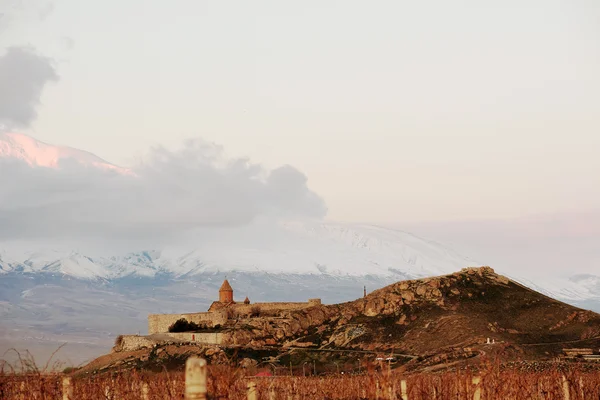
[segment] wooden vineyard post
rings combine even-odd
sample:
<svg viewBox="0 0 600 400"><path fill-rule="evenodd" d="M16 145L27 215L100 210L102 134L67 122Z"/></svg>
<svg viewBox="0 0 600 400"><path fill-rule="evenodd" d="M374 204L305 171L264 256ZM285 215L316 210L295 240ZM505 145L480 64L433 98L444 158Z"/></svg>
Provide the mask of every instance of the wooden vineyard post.
<svg viewBox="0 0 600 400"><path fill-rule="evenodd" d="M111 380L111 385L109 391L110 391L111 399L112 400L121 400L120 395L119 397L118 387L116 383L114 378L112 379Z"/></svg>
<svg viewBox="0 0 600 400"><path fill-rule="evenodd" d="M481 394L480 377L473 377L472 379L472 383L475 387L473 396L473 400L481 400Z"/></svg>
<svg viewBox="0 0 600 400"><path fill-rule="evenodd" d="M195 356L190 356L186 362L185 381L185 400L207 400L207 365L206 360Z"/></svg>
<svg viewBox="0 0 600 400"><path fill-rule="evenodd" d="M145 382L142 383L141 392L142 400L148 400L150 399L149 392L149 387L147 383Z"/></svg>
<svg viewBox="0 0 600 400"><path fill-rule="evenodd" d="M272 385L271 388L269 390L269 400L276 400L276 394L275 389Z"/></svg>
<svg viewBox="0 0 600 400"><path fill-rule="evenodd" d="M63 400L74 400L72 382L70 377L64 377L62 381L62 386Z"/></svg>
<svg viewBox="0 0 600 400"><path fill-rule="evenodd" d="M401 396L402 400L408 400L408 394L407 385L407 381L405 380L401 380Z"/></svg>
<svg viewBox="0 0 600 400"><path fill-rule="evenodd" d="M250 400L257 400L257 394L256 383L254 382L249 382L247 386L248 389L247 394L247 399Z"/></svg>
<svg viewBox="0 0 600 400"><path fill-rule="evenodd" d="M564 400L570 400L569 384L568 381L564 375L562 377L562 382L563 396Z"/></svg>

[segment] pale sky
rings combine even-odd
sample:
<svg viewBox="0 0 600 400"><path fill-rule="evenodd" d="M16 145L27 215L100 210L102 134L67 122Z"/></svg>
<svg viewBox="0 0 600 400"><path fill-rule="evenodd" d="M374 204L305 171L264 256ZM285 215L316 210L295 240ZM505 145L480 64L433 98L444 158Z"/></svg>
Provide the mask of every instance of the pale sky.
<svg viewBox="0 0 600 400"><path fill-rule="evenodd" d="M221 145L231 157L247 157L272 169L289 163L308 177L308 186L325 200L330 220L371 222L407 222L472 219L516 218L533 214L598 210L600 202L600 4L597 0L465 1L233 1L77 0L33 1L0 0L0 57L12 46L30 46L43 56L53 58L58 80L46 83L34 122L17 130L43 141L88 150L111 162L127 166L154 145L179 146L185 138L196 137Z"/></svg>

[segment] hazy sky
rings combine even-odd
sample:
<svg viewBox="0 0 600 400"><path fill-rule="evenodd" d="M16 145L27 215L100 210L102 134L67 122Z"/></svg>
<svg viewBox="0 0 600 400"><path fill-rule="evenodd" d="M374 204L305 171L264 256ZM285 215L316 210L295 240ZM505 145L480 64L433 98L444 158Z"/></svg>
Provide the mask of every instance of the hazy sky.
<svg viewBox="0 0 600 400"><path fill-rule="evenodd" d="M13 128L47 142L85 149L119 165L127 165L154 145L178 146L185 138L194 137L221 144L232 158L247 156L271 169L290 163L308 177L308 186L325 200L331 220L389 222L519 217L532 214L594 210L600 203L600 4L597 0L465 1L231 1L106 0L93 2L77 0L0 0L0 57L11 47L27 46L41 58L50 57L56 76L44 68L30 69L36 79L24 98L38 115L23 114ZM37 91L42 92L40 105L36 105Z"/></svg>

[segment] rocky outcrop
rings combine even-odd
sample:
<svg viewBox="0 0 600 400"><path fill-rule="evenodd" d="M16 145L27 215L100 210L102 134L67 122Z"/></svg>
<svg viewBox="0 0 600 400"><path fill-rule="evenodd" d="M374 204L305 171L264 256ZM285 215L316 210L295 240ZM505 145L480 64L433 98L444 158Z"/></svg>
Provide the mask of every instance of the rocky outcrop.
<svg viewBox="0 0 600 400"><path fill-rule="evenodd" d="M560 321L549 329L553 331L569 325L574 322L581 322L585 323L592 319L595 313L588 311L576 311L569 314L565 319Z"/></svg>
<svg viewBox="0 0 600 400"><path fill-rule="evenodd" d="M457 273L449 275L410 281L403 281L371 293L366 299L358 300L364 303L363 314L370 317L380 315L396 314L403 306L413 306L427 304L434 304L440 306L444 306L447 299L461 297L461 291L456 287L456 283L464 280L471 281L471 276L493 281L502 284L507 284L509 279L497 275L491 267L482 267L480 268L467 268ZM474 295L467 290L466 295L471 298Z"/></svg>
<svg viewBox="0 0 600 400"><path fill-rule="evenodd" d="M330 319L335 312L335 307L331 307L320 305L316 305L312 307L292 312L285 318L261 318L261 317L242 319L238 321L235 325L228 327L229 331L229 336L226 344L233 345L247 345L258 347L281 344L307 334L309 329L321 326L328 319Z"/></svg>

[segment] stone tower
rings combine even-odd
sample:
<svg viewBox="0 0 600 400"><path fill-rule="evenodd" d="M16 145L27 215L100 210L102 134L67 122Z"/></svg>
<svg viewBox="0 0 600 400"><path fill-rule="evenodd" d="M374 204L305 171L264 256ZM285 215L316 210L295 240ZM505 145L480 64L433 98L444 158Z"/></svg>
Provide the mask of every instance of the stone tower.
<svg viewBox="0 0 600 400"><path fill-rule="evenodd" d="M219 302L224 303L233 303L233 290L227 279L225 279L219 291Z"/></svg>

